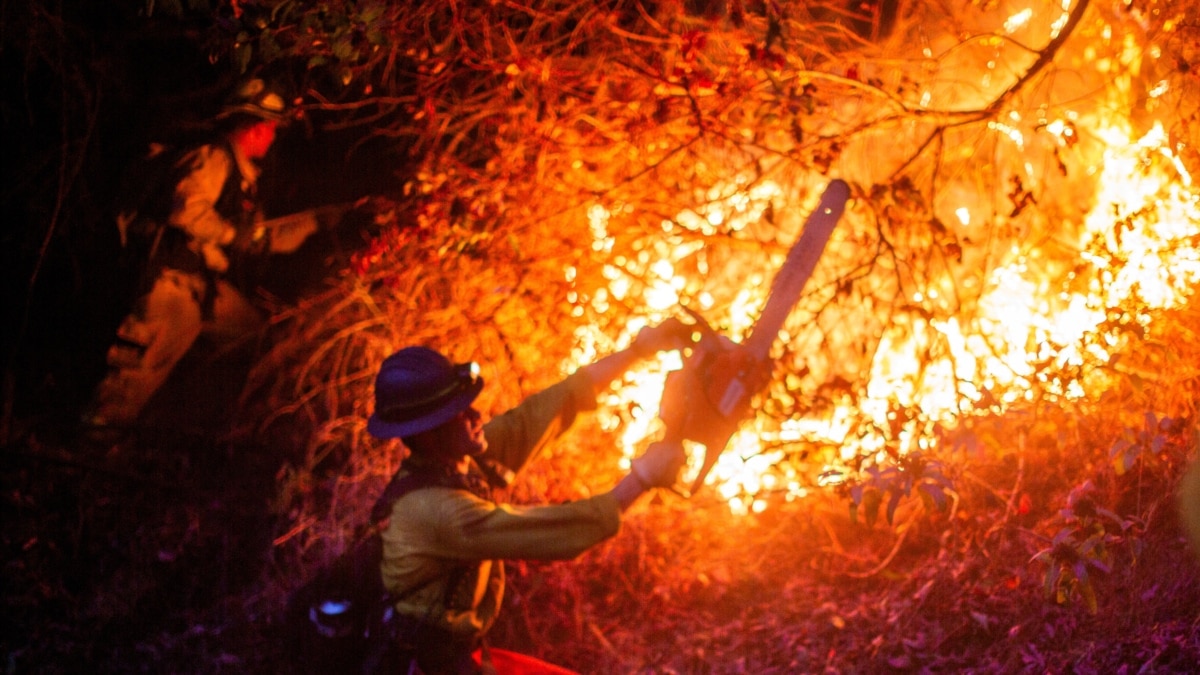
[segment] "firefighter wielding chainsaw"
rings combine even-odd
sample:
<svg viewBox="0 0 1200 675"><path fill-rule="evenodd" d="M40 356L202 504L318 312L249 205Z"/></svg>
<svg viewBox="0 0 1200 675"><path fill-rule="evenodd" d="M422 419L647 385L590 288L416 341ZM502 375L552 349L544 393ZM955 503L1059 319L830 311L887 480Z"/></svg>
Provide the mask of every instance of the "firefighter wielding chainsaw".
<svg viewBox="0 0 1200 675"><path fill-rule="evenodd" d="M770 351L785 321L798 300L843 212L849 196L848 184L835 179L826 188L815 210L811 213L797 242L793 245L773 282L763 311L746 340L740 344L717 333L697 314L691 312L701 335L681 369L673 372L667 378L662 399L660 416L666 429L666 440L670 442L690 441L704 446L705 457L691 485L681 490L690 496L699 490L739 425L750 416L751 399L769 383L772 366Z"/></svg>
<svg viewBox="0 0 1200 675"><path fill-rule="evenodd" d="M303 672L345 672L349 662L354 672L497 673L568 673L542 661L489 647L485 637L498 616L505 585L503 560L567 560L616 534L623 514L644 492L673 485L684 462L682 440L704 443L709 452L694 487L699 487L748 409L751 397L765 385L770 369L768 351L816 262L847 198L845 184L838 182L831 187L775 280L772 293L753 335L742 345L718 335L696 316L702 339L691 343L695 328L674 319L641 330L629 348L602 358L486 422L473 405L484 385L476 365L454 363L437 351L421 346L406 347L384 360L376 377L374 410L366 429L377 440L400 439L409 452L373 510L371 534L333 566L294 593L289 611ZM506 472L488 466L520 470L544 448L567 431L579 415L597 406L597 395L641 360L688 344L692 351L683 369L670 376L661 411L669 433L632 461L631 471L610 491L577 501L542 505L498 505L489 488L507 484Z"/></svg>

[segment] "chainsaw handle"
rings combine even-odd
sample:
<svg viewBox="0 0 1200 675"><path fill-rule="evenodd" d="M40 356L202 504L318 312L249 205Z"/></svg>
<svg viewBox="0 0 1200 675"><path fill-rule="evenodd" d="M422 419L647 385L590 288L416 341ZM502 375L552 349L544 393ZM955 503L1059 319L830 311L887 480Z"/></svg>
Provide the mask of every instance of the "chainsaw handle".
<svg viewBox="0 0 1200 675"><path fill-rule="evenodd" d="M698 328L701 334L701 339L720 337L717 332L702 315L689 307L685 306L680 307L687 315L693 319L694 323L694 327Z"/></svg>

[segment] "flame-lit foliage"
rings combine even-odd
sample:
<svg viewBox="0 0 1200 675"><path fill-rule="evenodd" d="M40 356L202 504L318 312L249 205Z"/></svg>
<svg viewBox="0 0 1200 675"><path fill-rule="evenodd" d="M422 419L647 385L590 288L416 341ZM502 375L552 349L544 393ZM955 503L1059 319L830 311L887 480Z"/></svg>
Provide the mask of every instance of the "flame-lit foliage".
<svg viewBox="0 0 1200 675"><path fill-rule="evenodd" d="M980 545L1009 548L1015 524L1057 509L1053 497L1094 478L1106 487L1088 497L1060 496L1069 507L1029 530L1052 545L1033 556L1050 599L1098 606L1096 575L1134 564L1146 506L1126 503L1128 470L1157 461L1156 485L1184 460L1197 397L1196 371L1183 362L1195 352L1196 196L1194 33L1179 4L1009 6L965 4L952 13L912 4L578 2L437 3L234 2L237 59L303 63L310 106L396 139L417 165L400 210L384 214L385 234L357 256L351 275L279 324L291 334L258 370L273 414L254 418L258 433L287 434L303 450L283 479L279 507L294 525L277 540L287 555L340 550L347 525L398 460L362 432L373 368L390 349L421 342L485 364L485 409L498 410L576 365L622 345L640 325L691 308L735 339L744 336L810 203L828 176L846 178L856 197L782 339L775 378L747 432L735 438L708 497L744 513L799 495L838 494L870 525L881 512L900 534L877 567L849 569L835 528L828 527L833 552L813 564L852 577L873 575L892 561L923 515L955 531L965 519L995 518ZM601 488L653 430L659 370L627 381L605 405L598 434L533 467L512 496L518 500L566 499ZM568 663L622 660L615 627L601 635L576 578L521 566L533 589L516 589L518 606L547 602L579 620L561 628L523 612L499 631L544 639L532 649L559 649ZM724 585L730 574L712 572L714 552L676 551L673 576L636 554L641 580L618 576L656 600ZM1143 409L1187 423L1125 432ZM975 606L968 614L986 632L998 611ZM607 579L631 552L609 549L617 563L592 562ZM668 520L685 537L684 517L666 508L649 519ZM915 641L888 663L904 665L922 654ZM1074 416L1121 422L1083 432ZM596 439L619 435L620 452ZM616 605L628 599L597 588ZM643 665L658 657L624 655ZM572 640L548 638L569 628Z"/></svg>
<svg viewBox="0 0 1200 675"><path fill-rule="evenodd" d="M748 6L745 15L696 13L690 3L437 3L373 14L387 42L340 63L347 94L359 93L358 112L401 106L408 122L379 130L409 143L420 168L389 231L363 253L337 293L298 318L310 343L324 343L281 396L323 433L292 427L310 452L286 486L319 469L322 447L347 448L353 470L331 489L347 513L385 477L397 458L373 454L361 428L372 368L389 348L422 341L485 363L488 409L499 409L564 370L623 344L637 327L689 306L734 338L743 337L812 197L828 175L850 179L857 195L783 341L775 380L748 432L735 438L711 489L692 505L727 500L739 513L825 490L873 526L881 513L899 536L865 568L853 564L831 526L831 554L815 554L813 566L854 578L876 575L921 533L920 520L945 519L948 537L966 521L979 520L981 546L1008 550L1018 523L1055 512L1029 532L1052 546L1022 548L1052 601L1099 606L1099 575L1134 570L1148 505L1117 503L1166 483L1188 453L1188 422L1133 431L1103 426L1081 435L1073 415L1116 420L1143 408L1194 421L1198 381L1184 354L1195 354L1196 204L1185 124L1165 112L1188 101L1193 75L1163 63L1185 59L1180 24L1138 22L1145 9L1047 8L1006 25L998 11L971 6L950 17L904 5L866 40L860 26L832 21L833 7ZM547 618L519 611L497 630L568 663L653 663L654 655L626 652L645 641L589 622L591 597L580 593L581 576L620 578L657 604L671 593L689 597L733 583L715 550L674 551L672 571L647 567L644 550L636 555L641 579L626 577L620 546L577 574L520 566L516 605L557 607ZM621 454L590 437L533 468L513 496L518 500L565 499L602 488L653 429L660 373L632 378L614 395L600 429L620 434ZM291 501L296 542L339 551L345 516ZM988 631L1004 610L966 603L974 624ZM1155 480L1130 488L1123 473L1156 461ZM670 508L651 516L685 539L689 525ZM1062 495L1091 476L1106 486L1086 499ZM1157 262L1170 278L1128 276ZM924 658L916 641L891 663ZM615 607L629 600L611 589L594 589ZM1100 40L1135 26L1136 42ZM1133 45L1156 45L1159 59L1141 58ZM1111 460L1115 473L1092 474Z"/></svg>
<svg viewBox="0 0 1200 675"><path fill-rule="evenodd" d="M1184 253L1174 283L1194 283L1195 195L1169 192L1187 184L1188 147L1167 139L1138 142L1158 121L1182 141L1187 126L1163 113L1189 101L1187 25L1177 7L1046 7L1030 12L968 7L953 15L882 2L872 18L839 6L736 3L300 3L234 2L237 53L263 61L303 58L316 107L350 109L370 119L403 109L405 121L376 130L408 145L420 168L407 190L413 208L357 262L358 282L385 290L371 292L390 346L412 340L409 315L461 310L464 331L500 332L510 366L542 369L555 340L563 368L627 339L630 327L678 310L647 300L658 284L736 337L745 329L813 191L828 174L846 177L859 189L848 223L838 232L811 292L789 325L780 360L784 373L763 405L767 433L808 417L836 430L784 442L785 458L803 454L808 483L832 462L855 466L929 442L939 424L977 411L998 412L1017 401L1067 401L1104 387L1114 359L1134 346L1156 306L1145 297L1147 282L1113 277L1147 247L1125 248L1120 232L1150 230L1172 216L1186 226L1150 254ZM430 293L429 285L460 284L481 269L505 279L491 288L495 306L482 312L466 292ZM1129 202L1119 181L1142 175L1155 183L1143 202ZM448 335L441 341L465 355L491 356L488 339L462 341ZM440 267L446 281L399 281L409 266ZM1128 161L1129 169L1107 185L1100 169Z"/></svg>
<svg viewBox="0 0 1200 675"><path fill-rule="evenodd" d="M1044 592L1047 599L1061 603L1074 599L1082 600L1090 612L1095 613L1098 608L1094 575L1111 573L1112 560L1111 548L1123 543L1129 545L1130 553L1124 562L1131 566L1135 564L1142 547L1139 537L1146 524L1137 516L1123 518L1096 503L1094 486L1088 481L1068 493L1066 506L1057 516L1060 527L1050 542L1051 546L1036 553L1034 559L1045 564Z"/></svg>
<svg viewBox="0 0 1200 675"><path fill-rule="evenodd" d="M936 441L939 425L1024 402L1076 400L1104 389L1121 352L1135 348L1154 312L1172 302L1143 280L1113 274L1165 262L1178 293L1196 281L1195 193L1188 191L1186 125L1164 113L1189 101L1187 25L1177 7L1046 6L1029 12L969 6L952 15L903 4L868 5L873 17L834 4L585 2L388 4L239 2L235 50L262 61L304 60L314 107L352 110L347 120L404 118L375 130L407 144L420 168L406 190L411 209L356 262L357 279L378 308L385 345L411 341L413 316L459 316L467 322L438 341L463 355L490 358L498 351L487 338L460 340L456 331L498 332L506 368L558 371L622 343L637 326L690 306L736 339L745 331L814 191L832 174L850 179L858 197L787 331L779 371L753 432L771 442L782 482L810 486L832 466L854 471ZM498 277L483 308L467 292L429 287L475 281L482 270ZM439 267L445 280L400 279L412 265ZM1160 242L1131 244L1122 233L1159 233ZM624 402L653 417L652 399ZM636 415L616 405L617 423Z"/></svg>
<svg viewBox="0 0 1200 675"><path fill-rule="evenodd" d="M620 536L570 565L515 564L509 598L496 641L592 672L800 672L902 669L973 672L1180 670L1197 662L1196 586L1186 578L1169 495L1196 446L1200 314L1186 287L1195 285L1197 136L1196 25L1180 2L1011 4L680 2L285 2L240 0L218 5L213 56L241 67L280 66L305 79L304 102L325 125L369 124L418 164L399 210L379 214L384 232L329 289L276 318L274 348L253 372L239 421L256 439L229 454L243 479L270 456L247 447L289 448L273 504L275 537L262 585L225 594L203 574L188 583L179 561L193 556L206 568L250 539L261 503L236 513L231 484L192 497L169 485L132 501L89 474L78 523L106 503L137 522L126 535L92 534L69 517L12 529L27 554L7 568L21 579L76 550L98 588L83 602L48 583L31 583L14 615L63 597L36 646L12 656L21 667L37 651L69 651L62 626L83 626L79 663L153 663L147 670L276 670L278 653L262 635L285 592L346 546L399 456L364 434L373 372L389 350L421 342L485 364L484 409L499 410L571 366L622 344L637 325L689 306L735 338L744 335L813 195L830 175L851 181L857 196L780 346L777 378L709 489L687 504L663 495L628 516ZM527 473L510 496L518 501L562 500L605 489L652 428L654 382L642 372L607 400L602 416ZM130 617L156 616L155 581L176 590L183 609L129 638ZM5 489L16 509L34 510L36 493ZM94 546L55 549L55 528ZM864 6L889 21L838 22ZM154 458L188 465L179 448L164 444Z"/></svg>

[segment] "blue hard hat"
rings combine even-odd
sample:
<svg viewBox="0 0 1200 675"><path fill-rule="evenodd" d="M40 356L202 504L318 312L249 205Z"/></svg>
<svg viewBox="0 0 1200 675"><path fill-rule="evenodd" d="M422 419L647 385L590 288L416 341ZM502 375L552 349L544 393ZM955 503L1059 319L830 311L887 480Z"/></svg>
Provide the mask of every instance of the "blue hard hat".
<svg viewBox="0 0 1200 675"><path fill-rule="evenodd" d="M477 363L455 364L435 350L425 347L406 347L385 359L375 380L375 410L368 420L367 431L377 438L400 438L420 433L442 425L470 406L482 389L483 383Z"/></svg>

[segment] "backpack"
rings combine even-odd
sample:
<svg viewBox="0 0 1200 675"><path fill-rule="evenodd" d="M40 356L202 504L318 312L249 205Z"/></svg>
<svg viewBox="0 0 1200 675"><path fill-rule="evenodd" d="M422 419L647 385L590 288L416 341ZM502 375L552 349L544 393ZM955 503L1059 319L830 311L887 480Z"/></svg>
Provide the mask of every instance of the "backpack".
<svg viewBox="0 0 1200 675"><path fill-rule="evenodd" d="M384 624L390 604L381 579L382 541L377 527L373 529L292 594L287 607L288 640L299 670L312 673L360 673L372 635L384 633L371 628Z"/></svg>
<svg viewBox="0 0 1200 675"><path fill-rule="evenodd" d="M186 175L190 168L185 161L188 151L195 146L166 145L152 142L145 153L130 163L122 175L116 190L111 210L117 221L123 246L138 245L144 240L153 239L169 216L172 207L175 187Z"/></svg>
<svg viewBox="0 0 1200 675"><path fill-rule="evenodd" d="M175 189L192 170L191 155L197 149L206 145L221 146L232 158L234 154L228 138L209 132L180 137L171 143L149 143L145 152L130 162L120 177L109 209L117 221L123 246L137 243L137 239L152 239L158 236L176 204ZM223 196L230 191L230 187L241 183L242 177L235 162L222 190ZM231 197L240 201L240 197Z"/></svg>
<svg viewBox="0 0 1200 675"><path fill-rule="evenodd" d="M415 470L402 475L398 470L372 509L370 524L359 540L292 594L287 607L288 638L299 669L313 674L400 672L416 655L398 650L398 631L426 629L403 621L391 610L395 599L384 588L380 570L383 554L382 533L396 501L411 491L435 486L476 489L465 484L463 478L435 470ZM465 574L471 566L466 566L457 574ZM457 585L456 581L449 585L451 590Z"/></svg>

